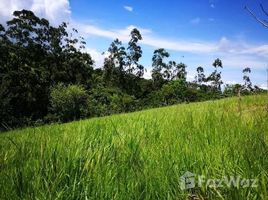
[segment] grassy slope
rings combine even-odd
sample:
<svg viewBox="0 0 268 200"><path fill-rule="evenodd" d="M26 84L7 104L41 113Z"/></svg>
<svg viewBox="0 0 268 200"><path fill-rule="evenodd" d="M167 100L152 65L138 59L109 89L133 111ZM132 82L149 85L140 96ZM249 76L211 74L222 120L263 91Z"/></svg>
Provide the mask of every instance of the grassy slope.
<svg viewBox="0 0 268 200"><path fill-rule="evenodd" d="M207 199L268 199L268 117L265 108L265 96L243 97L242 104L242 116L237 113L237 99L233 98L216 101L181 105L149 110L135 113L119 115L70 123L61 125L55 125L19 130L0 135L0 199L125 199L186 199L188 195L195 194ZM220 178L225 175L239 175L246 178L258 178L258 188L208 188L204 187L189 191L182 191L179 186L179 178L185 171L189 171L212 178Z"/></svg>

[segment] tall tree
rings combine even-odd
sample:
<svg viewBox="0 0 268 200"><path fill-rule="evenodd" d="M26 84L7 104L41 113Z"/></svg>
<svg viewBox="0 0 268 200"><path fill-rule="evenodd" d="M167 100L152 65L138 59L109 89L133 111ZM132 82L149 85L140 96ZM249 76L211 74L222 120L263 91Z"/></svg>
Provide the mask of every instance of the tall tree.
<svg viewBox="0 0 268 200"><path fill-rule="evenodd" d="M152 59L152 77L154 84L157 88L160 88L163 84L165 82L165 78L168 76L167 71L168 66L165 62L164 60L170 56L170 55L165 49L161 48L156 50L155 49ZM162 72L165 71L167 72Z"/></svg>
<svg viewBox="0 0 268 200"><path fill-rule="evenodd" d="M199 66L196 70L197 70L197 76L195 78L195 82L200 85L204 82L206 78L205 77L204 71L203 67Z"/></svg>
<svg viewBox="0 0 268 200"><path fill-rule="evenodd" d="M213 88L219 91L221 90L221 86L223 83L223 81L221 79L221 72L218 70L221 68L223 68L222 61L218 58L213 62L213 66L215 69L209 76L206 81L213 83L212 84Z"/></svg>
<svg viewBox="0 0 268 200"><path fill-rule="evenodd" d="M173 75L174 73L173 77L174 77L173 79L186 81L186 77L187 73L186 70L187 66L183 63L178 63L180 64L176 64L173 70Z"/></svg>
<svg viewBox="0 0 268 200"><path fill-rule="evenodd" d="M4 124L15 125L22 124L26 121L39 119L44 117L48 113L49 95L50 87L60 82L67 84L81 84L88 88L90 87L90 80L93 62L89 54L82 52L84 42L68 35L66 22L57 27L52 27L46 19L41 19L32 12L25 10L14 12L14 18L7 22L5 31L1 25L0 35L1 45L0 50L5 53L0 55L0 73L1 83L0 90L1 110L0 123Z"/></svg>
<svg viewBox="0 0 268 200"><path fill-rule="evenodd" d="M243 69L243 75L244 73L243 78L244 82L243 89L248 90L252 90L252 85L249 75L251 73L251 69L247 67L248 68Z"/></svg>
<svg viewBox="0 0 268 200"><path fill-rule="evenodd" d="M119 87L122 86L124 77L124 67L126 64L126 54L125 49L122 45L122 42L117 39L113 41L108 50L108 54L109 54L107 58L105 58L104 65L104 71L103 76L104 80L108 85L117 86Z"/></svg>
<svg viewBox="0 0 268 200"><path fill-rule="evenodd" d="M142 41L142 37L138 29L134 28L131 32L130 34L131 38L128 44L128 48L127 63L127 71L129 74L132 73L136 74L138 77L142 77L144 73L144 68L140 63L139 65L139 60L142 56L142 50L138 43L141 39Z"/></svg>

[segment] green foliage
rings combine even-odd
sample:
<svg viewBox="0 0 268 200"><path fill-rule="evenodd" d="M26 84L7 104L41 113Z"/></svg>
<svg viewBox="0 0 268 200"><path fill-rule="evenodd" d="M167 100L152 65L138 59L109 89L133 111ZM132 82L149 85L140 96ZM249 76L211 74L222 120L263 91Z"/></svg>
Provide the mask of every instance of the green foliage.
<svg viewBox="0 0 268 200"><path fill-rule="evenodd" d="M102 116L122 112L128 112L141 109L178 103L223 98L221 74L220 69L224 66L219 58L213 62L214 71L207 78L202 67L198 67L196 79L193 83L187 81L187 65L171 60L167 60L171 55L163 48L155 50L152 59L152 79L142 78L145 68L139 63L142 56L142 49L139 43L142 39L141 33L135 28L131 31L129 43L125 45L117 39L112 42L107 52L103 68L93 69L94 62L89 54L85 52L85 40L81 37L76 37L79 33L74 29L70 29L64 22L57 27L51 26L48 20L37 17L32 11L23 10L14 12L14 17L5 24L0 26L0 130L6 130L12 128L30 125L34 125L49 121L68 121L87 116ZM79 114L73 112L66 114L63 107L54 110L49 107L51 98L50 93L51 88L59 88L58 84L79 86L83 87L84 92L88 93L88 109ZM242 87L241 94L247 94L261 92L261 88L253 87L249 77L251 70L247 68L243 71L245 83ZM225 96L234 95L234 91L227 87Z"/></svg>
<svg viewBox="0 0 268 200"><path fill-rule="evenodd" d="M166 105L172 105L170 104L180 103L186 101L187 97L186 96L186 85L185 81L179 80L177 81L173 81L166 84L162 87L160 93L163 99L163 103Z"/></svg>
<svg viewBox="0 0 268 200"><path fill-rule="evenodd" d="M140 63L139 65L139 61L142 56L142 50L138 43L142 38L141 34L138 29L134 28L131 32L130 34L131 38L128 44L128 52L129 50L127 57L127 70L125 70L129 73L133 73L139 77L142 77L144 73L144 68Z"/></svg>
<svg viewBox="0 0 268 200"><path fill-rule="evenodd" d="M200 85L204 82L206 81L206 76L205 76L203 67L199 66L196 70L198 74L197 75L195 78L195 83L199 84Z"/></svg>
<svg viewBox="0 0 268 200"><path fill-rule="evenodd" d="M249 75L251 73L251 69L247 67L248 68L243 69L243 71L244 77L243 75L244 84L242 89L246 92L250 92L253 88L252 89L252 85Z"/></svg>
<svg viewBox="0 0 268 200"><path fill-rule="evenodd" d="M155 199L188 199L198 195L202 199L263 199L267 198L267 159L267 113L264 109L265 100L264 96L244 96L239 104L240 114L237 113L237 99L233 98L217 101L175 106L139 112L70 123L62 125L54 125L17 130L0 136L0 199ZM105 60L103 69L93 69L94 62L89 54L85 53L85 43L82 38L76 38L77 30L69 31L66 22L57 27L51 26L47 20L35 16L32 11L23 10L14 12L14 18L4 26L0 25L0 129L6 129L28 125L40 125L46 122L65 122L89 117L102 116L187 102L201 101L233 96L241 90L241 94L261 93L265 91L252 84L249 77L251 71L248 67L243 72L244 85L227 85L222 93L221 75L222 61L217 58L213 64L214 70L207 78L202 67L198 67L196 81L192 83L186 80L187 73L185 64L167 60L170 55L165 49L155 49L152 61L152 80L142 78L145 69L139 62L142 55L142 50L138 43L143 38L137 28L131 31L129 44L126 48L117 38L108 49L108 56ZM185 170L211 178L218 178L225 175L241 175L247 178L259 178L258 188L218 188L202 187L195 190L187 191L179 189L179 178Z"/></svg>
<svg viewBox="0 0 268 200"><path fill-rule="evenodd" d="M214 64L212 64L215 69L211 74L207 77L206 82L211 82L211 84L216 92L219 91L217 92L221 91L221 86L223 83L223 81L221 79L221 72L219 70L220 68L224 68L223 67L222 61L218 58L212 63Z"/></svg>
<svg viewBox="0 0 268 200"><path fill-rule="evenodd" d="M58 27L52 27L46 19L41 19L36 16L31 11L23 10L14 12L14 18L6 23L6 31L1 25L0 30L0 78L1 82L0 91L0 98L1 102L0 109L0 122L1 128L6 127L14 127L32 124L26 123L42 119L48 114L49 94L49 88L61 82L67 84L80 84L85 86L86 88L90 88L93 62L89 54L82 53L84 41L79 40L70 36L67 32L67 25L64 23ZM79 49L74 47L79 45Z"/></svg>
<svg viewBox="0 0 268 200"><path fill-rule="evenodd" d="M173 72L172 79L181 80L186 81L186 77L187 73L186 70L187 66L183 63L176 64L175 62L175 67L171 69L173 69Z"/></svg>
<svg viewBox="0 0 268 200"><path fill-rule="evenodd" d="M86 91L82 86L74 85L65 86L62 84L58 84L60 85L57 85L51 89L50 98L50 103L51 107L50 109L51 113L56 117L53 119L56 119L62 122L65 122L79 119L84 118L88 116L88 95Z"/></svg>
<svg viewBox="0 0 268 200"><path fill-rule="evenodd" d="M104 64L103 75L103 82L104 82L106 86L110 86L117 87L122 89L123 83L125 78L125 74L124 67L126 64L126 54L125 49L122 45L122 42L117 39L113 41L108 50L109 57L105 58Z"/></svg>
<svg viewBox="0 0 268 200"><path fill-rule="evenodd" d="M102 116L114 114L116 113L127 112L133 111L135 108L135 101L134 97L121 92L121 91L115 88L100 87L92 89L90 95L88 102L90 113L93 116Z"/></svg>
<svg viewBox="0 0 268 200"><path fill-rule="evenodd" d="M224 93L224 95L229 97L238 95L239 91L240 89L241 91L242 86L239 84L227 84L224 89L223 95Z"/></svg>
<svg viewBox="0 0 268 200"><path fill-rule="evenodd" d="M152 68L153 66L152 74L152 78L154 82L154 86L158 89L162 87L162 86L165 82L165 78L169 77L170 76L168 68L168 66L164 60L170 56L168 52L165 49L161 48L154 51L154 54L152 58Z"/></svg>
<svg viewBox="0 0 268 200"><path fill-rule="evenodd" d="M170 61L167 63L164 61L170 56L169 54L165 49L161 48L156 50L155 49L152 59L152 65L153 69L152 72L152 76L154 83L155 88L158 89L162 87L163 85L169 81L176 80L182 80L186 81L186 76L187 74L186 69L186 65L182 63L177 64L175 61Z"/></svg>

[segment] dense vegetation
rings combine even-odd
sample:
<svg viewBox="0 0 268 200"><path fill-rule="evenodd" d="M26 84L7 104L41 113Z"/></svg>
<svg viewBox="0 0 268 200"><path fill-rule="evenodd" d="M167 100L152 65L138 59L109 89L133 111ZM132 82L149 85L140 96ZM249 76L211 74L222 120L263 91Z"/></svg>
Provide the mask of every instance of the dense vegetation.
<svg viewBox="0 0 268 200"><path fill-rule="evenodd" d="M263 95L242 97L241 106L241 112L238 112L238 103L237 98L231 98L200 103L184 104L127 114L116 115L63 124L17 130L0 135L0 199L65 199L115 199L119 200L136 199L219 199L256 200L267 199L268 195L268 152L268 132L267 113L265 106L267 98ZM229 187L208 187L204 185L191 190L181 190L180 185L180 177L187 171L213 179L221 179L225 176L234 176L249 179L258 179L256 187L233 186Z"/></svg>
<svg viewBox="0 0 268 200"><path fill-rule="evenodd" d="M143 39L138 29L133 29L130 34L130 40L126 47L117 39L111 44L107 51L108 55L105 60L103 67L98 69L93 68L94 62L91 57L85 50L85 42L83 38L78 36L77 30L68 28L66 22L57 27L51 26L49 22L36 16L30 10L14 11L14 18L4 25L0 25L0 129L4 130L19 126L32 125L53 122L65 122L82 118L109 115L115 113L119 113L184 102L192 102L219 98L234 95L240 91L244 93L249 93L262 91L257 87L252 87L249 77L250 69L246 68L244 72L245 85L226 85L224 92L220 69L224 66L219 58L213 62L214 72L206 77L203 67L197 67L196 79L193 83L186 80L187 73L185 64L168 61L169 53L164 49L155 49L152 61L152 79L142 79L145 68L139 62L143 52L138 42Z"/></svg>

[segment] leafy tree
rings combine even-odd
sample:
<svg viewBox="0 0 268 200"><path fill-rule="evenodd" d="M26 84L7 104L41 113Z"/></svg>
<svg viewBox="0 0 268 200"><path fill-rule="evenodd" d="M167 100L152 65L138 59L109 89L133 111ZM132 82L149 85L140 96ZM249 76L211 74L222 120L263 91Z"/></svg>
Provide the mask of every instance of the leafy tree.
<svg viewBox="0 0 268 200"><path fill-rule="evenodd" d="M196 79L194 83L187 82L186 77L187 73L185 64L167 60L170 56L168 52L162 48L155 50L152 59L152 80L142 78L145 69L139 62L142 55L142 50L138 44L142 39L140 32L135 28L131 32L127 50L118 39L114 40L108 49L108 56L105 60L103 68L93 69L94 62L89 54L85 52L85 40L81 37L76 37L79 33L74 29L70 30L65 22L55 28L46 20L36 16L30 11L24 10L14 12L14 18L7 22L6 26L0 25L0 126L5 128L28 125L40 120L65 122L90 116L100 116L158 106L167 105L184 102L213 99L221 97L221 87L222 83L220 70L222 63L220 59L216 59L213 65L215 69L206 79L203 67L198 67ZM243 71L245 80L244 92L248 91L252 86L249 76L251 70L247 68ZM226 96L234 93L236 86L226 86L224 91ZM212 84L201 84L208 81ZM254 90L262 91L255 86Z"/></svg>
<svg viewBox="0 0 268 200"><path fill-rule="evenodd" d="M126 64L126 54L125 49L122 45L122 42L117 39L112 42L108 50L109 57L105 58L104 64L104 68L103 79L107 86L108 85L113 86L120 87L123 85L125 72L124 71L124 67Z"/></svg>
<svg viewBox="0 0 268 200"><path fill-rule="evenodd" d="M244 73L243 78L244 82L243 89L249 91L251 91L253 89L252 86L252 85L249 75L251 73L251 69L247 67L248 68L243 69L243 75Z"/></svg>
<svg viewBox="0 0 268 200"><path fill-rule="evenodd" d="M130 34L131 38L128 44L128 52L129 50L127 57L127 72L130 73L135 73L138 77L142 77L144 73L144 68L140 63L139 65L139 60L142 56L142 52L141 48L138 44L139 41L142 40L142 37L138 29L134 28L131 32Z"/></svg>
<svg viewBox="0 0 268 200"><path fill-rule="evenodd" d="M135 99L134 97L124 93L120 90L118 88L104 87L98 87L91 90L88 102L90 114L92 116L103 116L112 114L116 113L133 111L135 108Z"/></svg>
<svg viewBox="0 0 268 200"><path fill-rule="evenodd" d="M169 82L164 85L163 86L160 91L160 94L162 98L163 105L171 105L176 103L180 103L186 101L187 101L187 87L184 80L182 79L178 80Z"/></svg>
<svg viewBox="0 0 268 200"><path fill-rule="evenodd" d="M195 78L195 82L200 85L206 80L206 77L205 76L203 67L199 66L197 69L197 76Z"/></svg>
<svg viewBox="0 0 268 200"><path fill-rule="evenodd" d="M186 77L187 73L186 70L187 66L183 63L178 63L180 64L176 64L174 68L175 68L173 71L173 79L186 81Z"/></svg>
<svg viewBox="0 0 268 200"><path fill-rule="evenodd" d="M242 85L240 84L227 84L224 89L224 90L223 94L228 97L235 96L238 94L242 87Z"/></svg>
<svg viewBox="0 0 268 200"><path fill-rule="evenodd" d="M29 121L41 119L48 114L49 94L49 88L54 85L61 82L71 84L81 84L90 89L90 83L93 62L89 54L82 52L84 42L78 39L71 37L67 32L67 25L64 23L58 27L52 27L46 19L41 19L36 16L31 11L23 10L14 12L14 18L6 23L6 31L1 24L0 31L0 35L1 44L0 49L1 53L0 70L1 85L0 90L0 98L3 103L0 108L1 112L1 124L6 124L11 127L25 124Z"/></svg>
<svg viewBox="0 0 268 200"><path fill-rule="evenodd" d="M57 85L51 89L50 98L50 105L51 105L50 109L51 113L56 117L53 119L56 119L62 122L65 122L79 119L88 116L89 111L88 110L88 106L87 102L88 98L88 95L86 91L83 87L77 85L73 85L65 86L62 84L58 84L60 85Z"/></svg>
<svg viewBox="0 0 268 200"><path fill-rule="evenodd" d="M49 76L44 65L42 63L47 56L47 49L48 45L44 42L48 39L46 34L49 29L49 25L46 20L37 18L31 11L22 10L24 11L14 11L14 19L7 22L7 30L1 34L4 38L3 46L6 52L3 56L3 62L1 65L1 85L0 94L1 102L5 102L1 110L1 114L8 113L1 121L10 125L16 124L23 119L37 119L41 115L45 115L47 108L48 97L45 94L47 93L45 85L47 84L47 79Z"/></svg>
<svg viewBox="0 0 268 200"><path fill-rule="evenodd" d="M221 71L220 73L219 68L223 68L222 61L218 58L213 62L213 66L215 69L212 73L206 80L207 82L211 82L214 89L219 91L221 90L221 86L223 83L221 79Z"/></svg>
<svg viewBox="0 0 268 200"><path fill-rule="evenodd" d="M152 59L152 68L153 66L152 73L152 77L154 84L156 88L160 88L164 83L165 82L165 78L169 76L169 72L167 70L167 65L164 61L164 59L168 58L170 56L168 52L165 49L161 48L156 50L155 49ZM166 70L165 71L165 72L162 71Z"/></svg>
<svg viewBox="0 0 268 200"><path fill-rule="evenodd" d="M173 74L173 70L177 65L175 61L169 61L168 64L165 65L163 69L162 76L166 81L169 81L175 78L175 75Z"/></svg>
<svg viewBox="0 0 268 200"><path fill-rule="evenodd" d="M161 86L167 81L182 79L186 81L186 73L187 75L186 69L186 65L182 63L177 64L175 61L169 61L167 64L164 60L170 56L168 52L165 49L162 48L155 50L154 53L152 60L152 66L153 68L152 73L152 77L157 87Z"/></svg>

